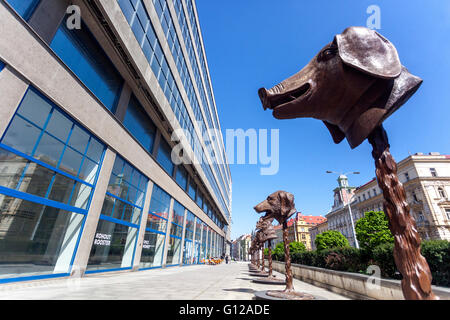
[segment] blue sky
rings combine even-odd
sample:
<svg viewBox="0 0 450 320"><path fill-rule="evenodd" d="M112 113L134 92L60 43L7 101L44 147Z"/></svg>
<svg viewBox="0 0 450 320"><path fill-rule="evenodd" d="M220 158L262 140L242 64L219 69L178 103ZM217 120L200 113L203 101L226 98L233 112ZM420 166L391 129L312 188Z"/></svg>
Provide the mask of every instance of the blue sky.
<svg viewBox="0 0 450 320"><path fill-rule="evenodd" d="M361 171L360 175L349 175L350 184L358 187L375 177L371 148L367 141L353 151L345 140L339 145L334 144L328 131L321 121L311 119L277 120L273 118L270 111L263 111L256 91L261 87L269 88L297 72L315 56L320 49L348 26L366 26L368 6L375 4L381 8L381 27L378 31L396 46L402 63L414 74L422 78L424 83L416 94L384 123L391 145L391 152L397 162L416 152L438 152L449 155L450 79L450 2L446 0L418 1L356 1L250 0L238 1L196 0L222 131L228 128L280 129L280 169L277 175L261 177L259 165L231 165L233 183L232 230L232 239L251 231L259 217L251 208L276 190L285 190L294 194L297 210L309 215L325 215L329 210L333 201L333 189L337 186L336 175L325 174L326 169L340 172Z"/></svg>

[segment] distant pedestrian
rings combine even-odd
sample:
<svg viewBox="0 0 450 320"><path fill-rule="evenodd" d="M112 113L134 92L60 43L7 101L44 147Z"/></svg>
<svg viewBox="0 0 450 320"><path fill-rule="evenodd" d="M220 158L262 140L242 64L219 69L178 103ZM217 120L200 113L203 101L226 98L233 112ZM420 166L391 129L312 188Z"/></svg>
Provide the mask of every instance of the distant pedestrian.
<svg viewBox="0 0 450 320"><path fill-rule="evenodd" d="M227 254L225 258L226 263L227 265L229 261L229 257Z"/></svg>

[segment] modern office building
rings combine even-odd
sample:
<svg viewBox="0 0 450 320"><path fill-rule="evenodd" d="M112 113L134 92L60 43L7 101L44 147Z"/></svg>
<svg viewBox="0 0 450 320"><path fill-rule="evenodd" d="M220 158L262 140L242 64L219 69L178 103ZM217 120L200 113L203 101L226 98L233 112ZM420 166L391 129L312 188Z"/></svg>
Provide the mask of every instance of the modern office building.
<svg viewBox="0 0 450 320"><path fill-rule="evenodd" d="M432 152L428 154L418 153L409 156L397 163L399 181L403 184L411 214L415 221L418 232L423 240L450 240L450 156ZM346 175L338 178L339 188L334 190L334 204L331 211L327 215L327 230L336 230L342 233L349 241L350 245L355 246L348 205L350 200L351 206L351 211L354 223L364 216L365 212L372 211L382 211L384 198L375 178L360 187L350 187Z"/></svg>
<svg viewBox="0 0 450 320"><path fill-rule="evenodd" d="M135 271L156 268L200 263L205 257L221 256L230 240L231 206L231 176L226 157L220 125L194 0L0 0L0 155L0 283L53 277L80 276L89 273L123 270Z"/></svg>

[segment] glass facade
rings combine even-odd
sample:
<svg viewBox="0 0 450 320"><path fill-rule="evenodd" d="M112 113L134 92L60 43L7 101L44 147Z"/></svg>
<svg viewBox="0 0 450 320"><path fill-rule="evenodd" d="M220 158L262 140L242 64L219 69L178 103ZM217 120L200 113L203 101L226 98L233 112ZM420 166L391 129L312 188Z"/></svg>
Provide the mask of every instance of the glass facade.
<svg viewBox="0 0 450 320"><path fill-rule="evenodd" d="M123 79L87 27L83 22L80 29L76 29L68 30L65 18L61 23L59 28L51 43L51 47L61 59L111 112L114 112L121 90L123 83Z"/></svg>
<svg viewBox="0 0 450 320"><path fill-rule="evenodd" d="M0 141L0 248L0 278L38 274L66 273L70 271L79 237L92 197L105 148L103 144L79 125L64 112L45 98L31 86L25 94L12 120Z"/></svg>
<svg viewBox="0 0 450 320"><path fill-rule="evenodd" d="M190 119L186 105L189 102L195 114L200 115L199 104L195 94L188 95L190 101L184 101L180 93L180 89L175 81L175 78L170 68L160 42L157 38L153 27L144 4L142 0L117 0L127 21L132 29L136 39L148 61L156 78L170 105L194 152L197 159L201 162L201 166L207 178L210 183L222 209L228 217L230 214L224 199L229 199L229 188L222 189L226 186L221 183L222 190L212 172L211 165L218 166L207 159L206 153L200 143L201 140L194 129L193 122L200 119ZM189 85L190 77L184 72L185 76L181 75L185 90L189 90L192 86ZM181 58L179 43L175 49ZM220 176L219 171L215 169L217 176ZM169 43L173 52L173 44ZM185 60L180 58L180 63ZM175 40L175 35L171 38Z"/></svg>
<svg viewBox="0 0 450 320"><path fill-rule="evenodd" d="M170 145L158 131L172 130L170 123L153 122L148 112L154 105L146 100L138 100L145 89L125 82L117 70L123 70L121 58L132 58L127 49L111 61L97 39L103 35L100 29L104 28L108 36L108 18L100 25L93 15L95 10L87 12L85 18L92 30L82 21L81 29L69 29L66 24L68 16L47 6L48 14L59 14L59 19L49 19L50 25L33 20L39 27L34 31L39 35L46 30L55 30L54 38L49 40L50 48L55 54L49 64L64 64L67 68L61 70L78 81L84 88L81 93L78 87L66 88L67 92L41 92L30 85L17 106L1 106L14 114L0 138L0 283L70 275L74 265L80 257L87 256L86 273L131 269L136 265L140 270L168 266L197 264L221 248L219 241L212 242L215 234L208 225L211 221L202 221L186 208L197 204L218 226L222 226L220 210L228 215L230 184L223 166L211 163L210 158L224 155L219 146L220 140L212 140L213 153L201 144L201 135L209 128L219 128L215 120L215 106L210 92L208 74L204 72L196 41L191 36L194 32L191 21L178 11L189 2L173 1L176 11L170 11L166 0L117 0L146 58L158 84L150 88L149 97L166 99L185 134L206 177L189 173L192 168L187 165L175 166L172 161ZM143 175L139 161L148 161L146 153L139 153L140 160L128 152L122 140L109 146L107 161L103 163L112 128L103 126L111 120L121 123L126 130L116 134L130 134L129 141L133 148L142 146L169 176L163 179L173 179L193 201L183 197L188 203L180 203L154 182L167 186L167 181L158 181L163 176L159 166ZM95 98L111 112L91 127L83 127L85 116L72 109L78 104L56 105L54 101L67 101L65 94L70 98L77 94ZM5 0L24 19L28 22L41 0ZM95 193L95 203L102 204L98 221L83 232L88 214L99 214L90 209ZM154 6L157 14L152 20L161 24L164 35L157 36L145 6ZM88 246L78 246L83 237L94 240ZM182 30L182 34L176 33L177 18ZM132 90L129 101L125 101L128 95L123 88ZM5 72L5 63L0 60L0 72ZM151 194L145 194L151 178ZM95 192L99 178L103 187ZM168 67L172 57L175 61L175 67ZM15 23L24 24L20 19L9 19ZM29 82L38 81L21 74ZM165 96L155 95L160 88ZM169 116L164 109L160 117ZM115 2L99 4L116 6ZM116 110L121 96L120 110ZM193 128L197 120L199 130ZM60 73L55 73L55 79L59 79ZM90 108L99 108L95 102Z"/></svg>
<svg viewBox="0 0 450 320"><path fill-rule="evenodd" d="M24 20L28 20L31 16L38 4L39 4L40 0L6 0L6 2L10 4L15 10Z"/></svg>
<svg viewBox="0 0 450 320"><path fill-rule="evenodd" d="M101 213L99 222L90 254L87 268L87 272L91 271L112 269L131 268L133 262L139 228L145 197L148 179L121 157L117 155L113 168Z"/></svg>

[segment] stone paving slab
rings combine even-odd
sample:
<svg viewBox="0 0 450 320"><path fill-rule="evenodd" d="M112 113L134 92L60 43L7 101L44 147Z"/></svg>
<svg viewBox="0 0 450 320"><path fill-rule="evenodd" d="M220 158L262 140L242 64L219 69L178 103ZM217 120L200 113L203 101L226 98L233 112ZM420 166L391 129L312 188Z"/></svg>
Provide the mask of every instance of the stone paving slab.
<svg viewBox="0 0 450 320"><path fill-rule="evenodd" d="M91 274L81 278L66 278L0 285L0 300L33 300L37 299L46 300L250 300L254 299L254 292L265 290L274 290L283 289L285 285L268 285L251 282L255 277L248 272L248 263L235 263L212 266L208 265L200 265L131 272ZM347 298L319 287L294 279L295 290L319 296L324 299L335 300L347 300ZM284 278L282 274L274 272L277 277Z"/></svg>

